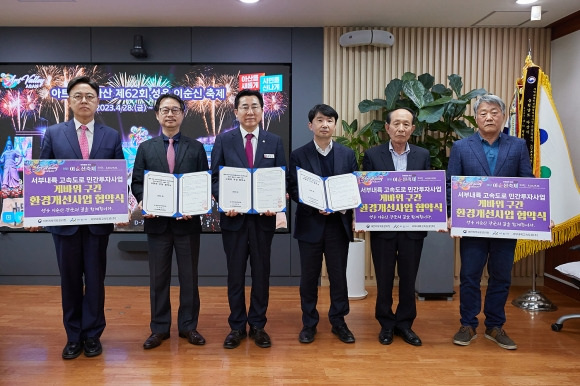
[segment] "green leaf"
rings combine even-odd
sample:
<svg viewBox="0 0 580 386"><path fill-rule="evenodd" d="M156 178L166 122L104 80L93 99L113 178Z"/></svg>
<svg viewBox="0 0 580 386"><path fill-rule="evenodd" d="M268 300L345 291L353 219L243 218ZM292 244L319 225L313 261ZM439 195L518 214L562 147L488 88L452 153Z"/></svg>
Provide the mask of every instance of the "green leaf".
<svg viewBox="0 0 580 386"><path fill-rule="evenodd" d="M459 99L468 101L468 103L470 103L472 99L486 94L487 92L485 89L481 88L480 89L476 89L472 90L464 95L460 96Z"/></svg>
<svg viewBox="0 0 580 386"><path fill-rule="evenodd" d="M349 125L345 120L342 120L342 126L343 132L349 134L349 135L353 135L357 130L358 126L358 123L356 119Z"/></svg>
<svg viewBox="0 0 580 386"><path fill-rule="evenodd" d="M338 137L334 137L334 139L336 142L348 147L350 147L349 144L350 141L346 137L342 136L336 136Z"/></svg>
<svg viewBox="0 0 580 386"><path fill-rule="evenodd" d="M445 109L445 105L436 105L434 106L429 106L424 108L420 110L417 119L422 122L434 123L440 120L443 113Z"/></svg>
<svg viewBox="0 0 580 386"><path fill-rule="evenodd" d="M401 78L402 81L412 81L417 79L415 74L411 72L405 72Z"/></svg>
<svg viewBox="0 0 580 386"><path fill-rule="evenodd" d="M470 115L464 115L463 118L470 122L472 126L476 126L477 125L476 122L475 117Z"/></svg>
<svg viewBox="0 0 580 386"><path fill-rule="evenodd" d="M401 99L402 86L403 82L399 79L393 79L389 83L385 89L386 105L386 109L390 111L395 108L397 101Z"/></svg>
<svg viewBox="0 0 580 386"><path fill-rule="evenodd" d="M438 94L442 96L452 96L452 90L448 88L442 84L438 84L434 86L433 86L431 90L434 93Z"/></svg>
<svg viewBox="0 0 580 386"><path fill-rule="evenodd" d="M403 92L417 107L421 108L425 105L423 97L425 93L425 89L422 83L416 80L410 80L412 81L403 82Z"/></svg>
<svg viewBox="0 0 580 386"><path fill-rule="evenodd" d="M458 96L462 95L461 90L463 86L462 79L459 75L453 74L448 76L448 81L449 79L451 89L454 91L457 96Z"/></svg>
<svg viewBox="0 0 580 386"><path fill-rule="evenodd" d="M361 113L365 113L370 111L379 110L386 108L386 103L384 100L380 99L375 99L373 100L364 100L360 102L358 106L359 110Z"/></svg>
<svg viewBox="0 0 580 386"><path fill-rule="evenodd" d="M453 101L452 97L448 96L443 96L425 105L424 107L435 106L446 104Z"/></svg>
<svg viewBox="0 0 580 386"><path fill-rule="evenodd" d="M474 129L467 126L464 121L458 120L459 121L455 121L451 122L451 126L454 131L459 137L460 138L464 138L474 133Z"/></svg>
<svg viewBox="0 0 580 386"><path fill-rule="evenodd" d="M418 77L418 80L422 83L425 88L426 89L430 89L433 87L435 79L432 75L428 73L424 73Z"/></svg>

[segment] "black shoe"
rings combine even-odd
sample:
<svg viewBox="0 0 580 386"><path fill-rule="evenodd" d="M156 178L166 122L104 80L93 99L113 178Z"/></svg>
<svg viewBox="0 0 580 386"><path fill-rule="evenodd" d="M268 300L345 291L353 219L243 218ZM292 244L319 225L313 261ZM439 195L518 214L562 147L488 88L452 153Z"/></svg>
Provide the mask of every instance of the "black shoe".
<svg viewBox="0 0 580 386"><path fill-rule="evenodd" d="M102 352L102 346L100 342L99 338L95 337L93 338L88 338L85 340L84 347L84 355L87 357L94 357L100 355Z"/></svg>
<svg viewBox="0 0 580 386"><path fill-rule="evenodd" d="M416 346L420 346L423 344L422 343L419 337L409 328L399 328L395 327L394 331L395 335L402 337L405 342L412 345Z"/></svg>
<svg viewBox="0 0 580 386"><path fill-rule="evenodd" d="M148 339L144 342L143 347L145 349L152 349L157 347L161 345L162 341L170 338L170 333L168 332L166 333L152 333Z"/></svg>
<svg viewBox="0 0 580 386"><path fill-rule="evenodd" d="M255 343L258 347L265 348L271 347L271 340L269 336L265 331L264 328L259 328L254 326L250 326L249 335L249 337L254 339Z"/></svg>
<svg viewBox="0 0 580 386"><path fill-rule="evenodd" d="M238 347L240 344L242 339L244 339L247 335L246 331L244 330L232 330L226 338L223 345L224 348L232 349Z"/></svg>
<svg viewBox="0 0 580 386"><path fill-rule="evenodd" d="M203 336L196 331L198 330L193 329L186 332L181 332L179 333L179 337L183 338L187 338L189 342L190 343L194 345L205 345L206 342Z"/></svg>
<svg viewBox="0 0 580 386"><path fill-rule="evenodd" d="M353 343L355 342L355 338L351 331L348 328L346 324L344 324L340 326L333 326L331 330L333 334L337 335L340 340L345 343Z"/></svg>
<svg viewBox="0 0 580 386"><path fill-rule="evenodd" d="M83 343L81 342L67 342L67 343L64 349L63 348L62 357L64 359L73 359L78 357L81 353L83 349Z"/></svg>
<svg viewBox="0 0 580 386"><path fill-rule="evenodd" d="M303 327L299 335L299 342L302 343L311 343L314 341L317 331L316 327Z"/></svg>
<svg viewBox="0 0 580 386"><path fill-rule="evenodd" d="M384 345L390 345L393 341L393 329L381 329L381 331L378 337L379 342Z"/></svg>

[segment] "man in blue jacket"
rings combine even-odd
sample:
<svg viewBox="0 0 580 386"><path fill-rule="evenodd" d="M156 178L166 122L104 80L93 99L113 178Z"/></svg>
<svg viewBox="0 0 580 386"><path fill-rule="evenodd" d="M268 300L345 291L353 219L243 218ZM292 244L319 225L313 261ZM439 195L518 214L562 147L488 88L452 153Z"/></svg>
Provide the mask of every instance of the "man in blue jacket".
<svg viewBox="0 0 580 386"><path fill-rule="evenodd" d="M461 268L460 273L460 329L453 338L453 343L464 346L469 345L471 341L477 337L476 332L479 323L477 317L481 310L481 296L480 283L485 264L488 268L489 277L484 306L485 324L485 337L495 342L504 349L516 349L517 345L507 335L502 328L506 320L504 307L509 293L514 255L517 239L463 237L460 241ZM475 134L454 143L449 160L447 176L448 215L450 211L451 176L491 176L514 177L534 177L525 140L501 133L506 117L504 102L496 95L487 94L477 99L473 107L478 130Z"/></svg>

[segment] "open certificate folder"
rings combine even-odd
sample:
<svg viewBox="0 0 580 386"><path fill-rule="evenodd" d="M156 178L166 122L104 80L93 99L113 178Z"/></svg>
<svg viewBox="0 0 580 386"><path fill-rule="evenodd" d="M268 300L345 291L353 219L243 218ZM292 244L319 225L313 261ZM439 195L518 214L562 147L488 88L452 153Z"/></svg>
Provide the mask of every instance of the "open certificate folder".
<svg viewBox="0 0 580 386"><path fill-rule="evenodd" d="M166 217L181 217L185 215L198 215L211 213L211 171L205 171L181 174L174 174L149 171L144 171L143 214L151 214Z"/></svg>
<svg viewBox="0 0 580 386"><path fill-rule="evenodd" d="M361 206L361 198L356 175L351 173L327 177L322 177L297 167L297 173L299 200L302 203L324 211L331 212L357 208Z"/></svg>
<svg viewBox="0 0 580 386"><path fill-rule="evenodd" d="M285 167L261 168L257 168L251 169L220 166L219 179L219 211L226 212L230 210L234 210L240 213L248 213L252 214L269 212L284 212L286 209L286 176Z"/></svg>

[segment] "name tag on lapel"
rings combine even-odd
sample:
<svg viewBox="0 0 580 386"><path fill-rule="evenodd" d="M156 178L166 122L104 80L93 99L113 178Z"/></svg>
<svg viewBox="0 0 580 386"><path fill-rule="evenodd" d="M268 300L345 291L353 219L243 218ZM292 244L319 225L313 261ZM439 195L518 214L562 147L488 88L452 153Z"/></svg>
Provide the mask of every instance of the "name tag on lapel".
<svg viewBox="0 0 580 386"><path fill-rule="evenodd" d="M264 156L264 158L269 159L273 159L275 158L275 154L269 154L265 153Z"/></svg>

